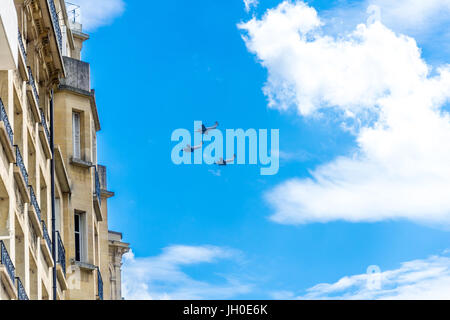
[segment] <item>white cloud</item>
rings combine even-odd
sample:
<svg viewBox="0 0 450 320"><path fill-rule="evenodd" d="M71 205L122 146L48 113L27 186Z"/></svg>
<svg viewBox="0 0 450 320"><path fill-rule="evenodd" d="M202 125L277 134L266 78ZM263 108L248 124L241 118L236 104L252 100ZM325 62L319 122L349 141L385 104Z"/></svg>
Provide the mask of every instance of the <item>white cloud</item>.
<svg viewBox="0 0 450 320"><path fill-rule="evenodd" d="M381 299L385 300L390 299L450 299L450 257L441 256L433 256L423 260L416 260L403 263L400 268L393 270L385 271L378 274L362 274L344 277L332 284L325 283L317 285L307 290L307 294L297 298L302 299ZM378 278L374 279L380 283L377 287L373 285L374 276Z"/></svg>
<svg viewBox="0 0 450 320"><path fill-rule="evenodd" d="M244 1L245 9L246 12L251 12L249 11L253 8L256 8L258 6L259 2L258 0L242 0Z"/></svg>
<svg viewBox="0 0 450 320"><path fill-rule="evenodd" d="M284 2L276 8L270 10L259 20L255 18L239 26L246 34L244 39L249 50L257 55L260 62L268 71L268 79L264 91L268 97L270 107L282 110L295 107L300 116L330 115L322 110L328 109L342 117L343 121L351 120L358 124L354 129L358 148L354 153L340 157L311 171L311 178L288 180L267 193L266 198L275 210L272 220L281 223L296 224L337 220L358 221L375 221L400 218L429 223L450 223L450 198L448 194L450 183L450 116L442 110L450 95L450 66L446 65L434 71L436 75L430 76L430 68L420 56L420 51L414 39L393 32L379 22L358 25L356 29L344 37L335 38L322 33L322 23L315 10L301 2Z"/></svg>
<svg viewBox="0 0 450 320"><path fill-rule="evenodd" d="M125 8L125 4L123 0L94 0L96 1L88 0L72 0L71 2L75 4L80 6L81 10L81 14L80 18L82 23L85 30L90 31L94 30L102 26L111 24L114 19L119 16L124 12Z"/></svg>
<svg viewBox="0 0 450 320"><path fill-rule="evenodd" d="M190 266L207 263L211 264L224 259L235 259L239 258L239 252L225 248L210 246L193 246L175 245L164 248L162 253L158 256L142 258L136 258L132 252L127 253L124 257L123 274L123 296L127 299L173 299L177 300L184 299L226 299L250 291L251 286L229 276L217 276L221 281L210 282L194 279L186 273L182 271L182 267Z"/></svg>

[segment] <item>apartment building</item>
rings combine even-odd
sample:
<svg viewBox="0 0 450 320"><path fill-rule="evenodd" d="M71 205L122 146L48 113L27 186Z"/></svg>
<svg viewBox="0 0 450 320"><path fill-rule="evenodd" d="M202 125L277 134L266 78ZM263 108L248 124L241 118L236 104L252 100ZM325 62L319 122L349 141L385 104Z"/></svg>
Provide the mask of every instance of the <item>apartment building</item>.
<svg viewBox="0 0 450 320"><path fill-rule="evenodd" d="M90 65L80 59L83 43L90 38L82 29L81 22L69 19L66 3L62 0L0 0L0 145L0 285L0 300L49 299L121 299L121 265L122 255L129 250L128 244L123 242L121 233L108 230L108 199L115 195L107 187L107 168L97 163L97 133L101 127L94 91L90 85Z"/></svg>

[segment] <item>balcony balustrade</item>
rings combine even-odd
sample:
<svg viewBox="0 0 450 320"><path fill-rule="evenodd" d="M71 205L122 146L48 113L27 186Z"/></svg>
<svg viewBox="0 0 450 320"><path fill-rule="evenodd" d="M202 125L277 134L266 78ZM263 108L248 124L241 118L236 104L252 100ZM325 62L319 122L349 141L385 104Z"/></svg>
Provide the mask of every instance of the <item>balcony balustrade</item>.
<svg viewBox="0 0 450 320"><path fill-rule="evenodd" d="M66 274L66 259L65 250L60 234L58 230L57 233L57 264L58 262L61 266L64 273L65 276Z"/></svg>
<svg viewBox="0 0 450 320"><path fill-rule="evenodd" d="M103 283L101 273L99 269L99 267L97 267L97 276L98 292L98 296L99 300L103 300Z"/></svg>
<svg viewBox="0 0 450 320"><path fill-rule="evenodd" d="M59 20L55 5L53 0L47 0L49 7L51 15L52 23L54 28L55 34L60 52L62 52L62 34L61 29L59 24Z"/></svg>
<svg viewBox="0 0 450 320"><path fill-rule="evenodd" d="M12 282L14 283L15 275L15 268L11 259L4 243L1 239L0 241L0 253L1 251L0 260L0 264L4 265L9 276Z"/></svg>
<svg viewBox="0 0 450 320"><path fill-rule="evenodd" d="M16 278L17 282L17 288L18 300L29 300L28 295L27 295L24 287L20 279L21 278Z"/></svg>
<svg viewBox="0 0 450 320"><path fill-rule="evenodd" d="M36 196L32 187L33 186L29 186L30 191L30 195L31 203L33 207L35 210L37 216L40 221L41 219L41 213L40 208L38 204Z"/></svg>
<svg viewBox="0 0 450 320"><path fill-rule="evenodd" d="M48 230L44 221L40 222L42 223L43 236L47 244L49 249L52 250L52 242L48 232Z"/></svg>
<svg viewBox="0 0 450 320"><path fill-rule="evenodd" d="M5 109L3 103L3 102L0 98L0 120L4 123L8 137L9 140L11 144L12 147L13 145L13 131L11 126Z"/></svg>
<svg viewBox="0 0 450 320"><path fill-rule="evenodd" d="M28 175L20 150L18 146L16 146L16 164L19 168L23 178L27 186L29 184L29 180Z"/></svg>

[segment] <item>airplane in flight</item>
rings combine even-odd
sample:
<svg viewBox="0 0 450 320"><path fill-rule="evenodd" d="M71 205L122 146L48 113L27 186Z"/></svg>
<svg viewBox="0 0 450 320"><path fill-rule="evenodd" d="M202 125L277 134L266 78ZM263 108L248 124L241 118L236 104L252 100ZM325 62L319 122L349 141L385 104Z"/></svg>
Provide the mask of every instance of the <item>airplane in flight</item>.
<svg viewBox="0 0 450 320"><path fill-rule="evenodd" d="M218 161L214 163L220 166L224 166L228 164L229 163L235 162L234 161L236 157L235 153L232 158L224 160L221 156L219 160L220 161Z"/></svg>
<svg viewBox="0 0 450 320"><path fill-rule="evenodd" d="M199 129L195 132L201 132L199 133L203 134L207 135L209 131L216 129L218 126L219 125L217 121L216 121L214 125L210 127L206 127L203 123L202 126L203 127Z"/></svg>

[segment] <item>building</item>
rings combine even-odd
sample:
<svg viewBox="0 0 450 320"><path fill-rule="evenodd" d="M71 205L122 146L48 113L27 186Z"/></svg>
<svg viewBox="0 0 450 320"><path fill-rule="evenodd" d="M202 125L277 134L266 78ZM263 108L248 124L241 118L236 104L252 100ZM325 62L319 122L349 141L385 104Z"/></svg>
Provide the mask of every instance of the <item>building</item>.
<svg viewBox="0 0 450 320"><path fill-rule="evenodd" d="M83 43L89 38L78 21L70 19L66 4L63 0L2 0L0 6L0 161L0 299L121 299L120 272L122 256L130 247L122 241L122 234L108 230L108 199L115 194L107 189L106 167L97 164L97 145L96 138L100 125L94 90L90 86L90 65L80 59Z"/></svg>

